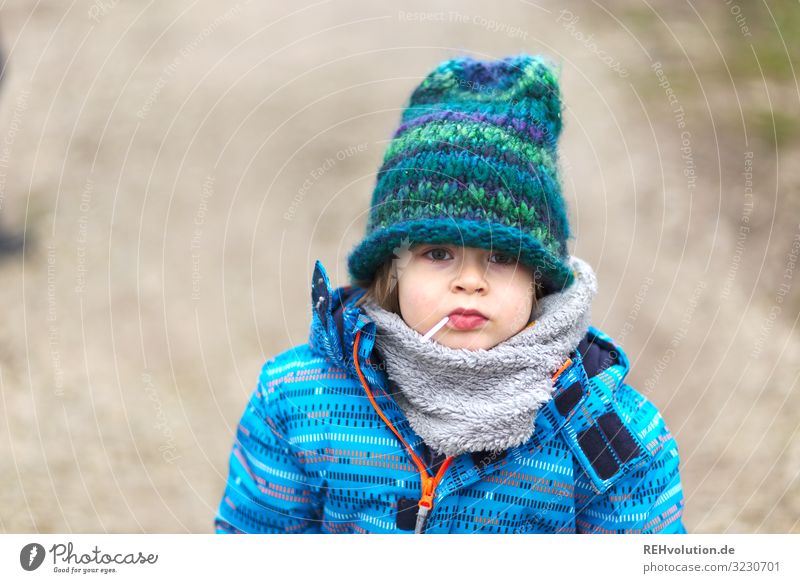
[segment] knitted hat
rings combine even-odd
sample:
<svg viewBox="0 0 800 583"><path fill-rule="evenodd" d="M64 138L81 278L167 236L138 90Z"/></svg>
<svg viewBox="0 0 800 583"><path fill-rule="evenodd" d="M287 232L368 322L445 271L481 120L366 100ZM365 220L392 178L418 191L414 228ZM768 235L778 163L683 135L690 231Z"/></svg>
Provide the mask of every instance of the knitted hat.
<svg viewBox="0 0 800 583"><path fill-rule="evenodd" d="M494 61L479 61L466 56L441 63L415 90L384 156L374 189L366 235L347 258L350 277L358 285L367 286L382 263L392 257L393 249L403 243L447 243L502 252L537 271L544 295L571 285L574 276L567 262L568 221L558 175L556 146L562 127L560 93L555 70L541 57L521 54Z"/></svg>

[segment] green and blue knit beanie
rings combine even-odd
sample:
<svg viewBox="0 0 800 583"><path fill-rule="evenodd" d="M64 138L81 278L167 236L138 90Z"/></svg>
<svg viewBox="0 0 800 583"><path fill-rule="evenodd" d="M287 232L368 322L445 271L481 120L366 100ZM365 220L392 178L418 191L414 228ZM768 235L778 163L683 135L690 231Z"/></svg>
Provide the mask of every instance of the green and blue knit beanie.
<svg viewBox="0 0 800 583"><path fill-rule="evenodd" d="M382 263L393 256L393 250L403 243L447 243L505 253L537 271L543 295L571 286L574 275L567 263L569 226L557 168L557 143L562 126L560 90L554 68L543 57L520 54L493 61L480 61L467 57L444 61L417 86L385 153L373 193L366 235L347 258L350 277L356 285L367 286Z"/></svg>

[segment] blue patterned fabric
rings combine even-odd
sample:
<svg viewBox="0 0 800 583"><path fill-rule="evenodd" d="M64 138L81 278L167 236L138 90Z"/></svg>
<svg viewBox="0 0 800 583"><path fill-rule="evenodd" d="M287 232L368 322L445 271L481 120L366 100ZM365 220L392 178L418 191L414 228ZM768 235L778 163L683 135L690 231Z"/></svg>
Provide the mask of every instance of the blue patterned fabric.
<svg viewBox="0 0 800 583"><path fill-rule="evenodd" d="M240 422L230 456L229 475L215 520L216 533L412 533L422 486L420 474L409 453L371 404L358 376L352 355L358 337L358 365L383 414L421 458L430 464L430 452L410 426L389 391L385 373L372 350L376 325L354 303L364 291L351 285L333 290L323 266L317 261L312 280L312 323L308 342L285 351L266 362ZM677 444L654 405L624 382L630 364L622 349L601 331L591 326L587 336L571 355L571 362L556 379L554 398L538 415L533 436L528 442L500 454L482 453L456 456L437 486L425 533L685 533Z"/></svg>

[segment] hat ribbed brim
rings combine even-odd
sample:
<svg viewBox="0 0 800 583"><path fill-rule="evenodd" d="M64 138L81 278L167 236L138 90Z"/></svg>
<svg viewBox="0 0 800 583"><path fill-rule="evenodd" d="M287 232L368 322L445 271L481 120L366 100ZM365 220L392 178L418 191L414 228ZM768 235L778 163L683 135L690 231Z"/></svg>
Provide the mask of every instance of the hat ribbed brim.
<svg viewBox="0 0 800 583"><path fill-rule="evenodd" d="M405 241L410 244L421 243L448 243L493 250L507 254L540 273L542 288L545 295L562 290L572 284L574 275L565 259L557 256L543 246L539 240L518 229L501 224L475 220L450 218L406 221L373 232L360 242L348 256L348 271L353 282L364 282L371 281L375 273L384 261L392 258L393 250Z"/></svg>

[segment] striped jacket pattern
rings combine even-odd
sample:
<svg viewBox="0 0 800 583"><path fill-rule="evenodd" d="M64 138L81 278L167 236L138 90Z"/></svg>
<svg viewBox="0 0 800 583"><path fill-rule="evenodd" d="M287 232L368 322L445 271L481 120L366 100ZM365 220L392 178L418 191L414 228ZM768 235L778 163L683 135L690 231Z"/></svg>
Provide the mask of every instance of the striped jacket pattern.
<svg viewBox="0 0 800 583"><path fill-rule="evenodd" d="M686 533L682 520L684 501L680 479L678 446L653 403L624 382L630 366L626 354L611 338L593 326L554 378L554 397L538 412L532 437L522 445L500 452L475 452L439 461L412 428L390 393L383 365L374 349L375 325L355 303L365 290L350 285L333 290L323 265L317 260L312 278L312 321L308 342L291 348L267 361L241 418L230 455L228 479L214 521L216 533L413 533L423 506L428 513L423 533Z"/></svg>

